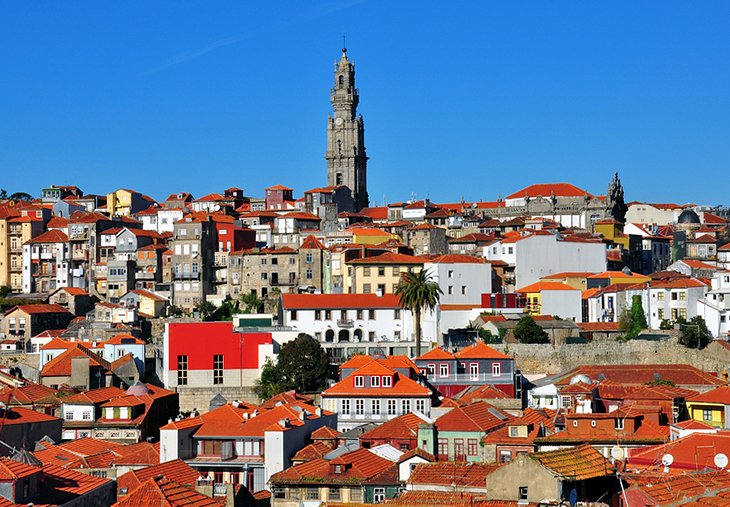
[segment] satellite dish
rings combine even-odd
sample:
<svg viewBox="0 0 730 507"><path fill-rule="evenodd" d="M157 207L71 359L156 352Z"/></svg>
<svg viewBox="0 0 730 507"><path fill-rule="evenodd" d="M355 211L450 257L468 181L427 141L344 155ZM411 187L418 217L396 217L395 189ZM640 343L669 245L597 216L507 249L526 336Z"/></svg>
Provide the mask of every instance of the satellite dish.
<svg viewBox="0 0 730 507"><path fill-rule="evenodd" d="M611 456L614 460L619 460L623 459L624 454L622 448L618 446L613 446L610 452Z"/></svg>
<svg viewBox="0 0 730 507"><path fill-rule="evenodd" d="M715 466L721 469L723 469L727 467L729 461L727 456L723 453L719 453L714 456L714 462Z"/></svg>
<svg viewBox="0 0 730 507"><path fill-rule="evenodd" d="M662 464L666 467L668 467L673 463L674 459L672 455L670 454L664 454L661 460Z"/></svg>

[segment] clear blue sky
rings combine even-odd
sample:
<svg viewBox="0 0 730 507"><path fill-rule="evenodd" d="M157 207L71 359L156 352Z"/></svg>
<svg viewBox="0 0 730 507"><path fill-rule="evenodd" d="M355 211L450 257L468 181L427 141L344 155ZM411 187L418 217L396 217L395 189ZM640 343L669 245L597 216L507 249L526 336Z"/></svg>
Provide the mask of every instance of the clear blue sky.
<svg viewBox="0 0 730 507"><path fill-rule="evenodd" d="M567 181L596 193L604 193L614 169L619 171L629 199L730 205L727 191L730 165L730 1L525 2L397 2L386 0L327 2L172 1L78 2L5 0L0 11L0 188L37 194L47 184L78 184L86 193L99 193L131 186L160 200L172 192L191 191L196 197L236 185L259 197L264 187L278 183L294 187L297 194L326 182L326 129L333 61L339 57L343 32L347 33L348 54L355 61L366 128L371 200L403 200L414 194L438 201L497 199L533 182Z"/></svg>

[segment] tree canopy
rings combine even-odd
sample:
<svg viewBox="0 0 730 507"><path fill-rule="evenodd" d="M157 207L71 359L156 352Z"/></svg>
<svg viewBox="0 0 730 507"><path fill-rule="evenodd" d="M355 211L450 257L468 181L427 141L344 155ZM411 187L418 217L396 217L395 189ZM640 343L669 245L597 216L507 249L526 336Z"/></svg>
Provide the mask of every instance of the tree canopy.
<svg viewBox="0 0 730 507"><path fill-rule="evenodd" d="M713 341L713 337L706 325L705 321L702 317L698 315L689 320L688 323L678 322L680 327L679 342L689 348L694 348L698 349L703 348Z"/></svg>
<svg viewBox="0 0 730 507"><path fill-rule="evenodd" d="M550 342L549 336L535 321L530 315L524 316L526 317L521 318L514 330L513 333L516 339L521 343L536 344L542 344Z"/></svg>
<svg viewBox="0 0 730 507"><path fill-rule="evenodd" d="M632 304L630 310L624 310L619 317L619 330L623 335L623 339L627 340L635 338L640 334L642 330L646 329L648 326L643 307L642 298L638 295L634 295L632 298Z"/></svg>
<svg viewBox="0 0 730 507"><path fill-rule="evenodd" d="M394 293L399 297L400 306L413 312L416 323L416 356L421 356L421 345L422 331L421 316L423 310L430 311L434 309L438 304L443 291L435 281L429 271L423 269L417 272L408 272L403 274L401 281Z"/></svg>
<svg viewBox="0 0 730 507"><path fill-rule="evenodd" d="M300 392L317 392L326 388L328 380L334 378L334 370L330 364L327 354L318 341L309 335L301 333L293 340L283 344L275 363L270 361L263 366L260 378L255 388L257 395L262 399L266 399L281 392L294 389Z"/></svg>

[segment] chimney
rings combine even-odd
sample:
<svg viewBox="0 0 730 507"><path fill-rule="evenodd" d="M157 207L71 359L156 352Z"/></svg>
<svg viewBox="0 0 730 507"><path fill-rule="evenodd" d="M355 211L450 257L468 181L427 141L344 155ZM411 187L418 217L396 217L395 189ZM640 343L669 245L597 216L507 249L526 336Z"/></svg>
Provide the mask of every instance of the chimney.
<svg viewBox="0 0 730 507"><path fill-rule="evenodd" d="M304 410L302 410L299 415L299 417L301 421L305 421L307 418L307 412Z"/></svg>
<svg viewBox="0 0 730 507"><path fill-rule="evenodd" d="M723 371L722 373L722 377L723 381L727 381L728 379L728 373L727 371Z"/></svg>
<svg viewBox="0 0 730 507"><path fill-rule="evenodd" d="M322 415L322 411L321 407L316 407L315 411L315 415L320 416ZM726 372L725 375L727 375Z"/></svg>

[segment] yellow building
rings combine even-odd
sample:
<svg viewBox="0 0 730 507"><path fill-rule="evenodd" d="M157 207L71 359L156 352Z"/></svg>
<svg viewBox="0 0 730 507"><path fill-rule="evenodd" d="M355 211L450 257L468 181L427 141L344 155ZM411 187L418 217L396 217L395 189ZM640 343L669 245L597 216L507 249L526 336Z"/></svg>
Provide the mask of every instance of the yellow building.
<svg viewBox="0 0 730 507"><path fill-rule="evenodd" d="M559 282L580 290L585 290L587 287L587 278L596 273L590 272L562 272L543 277L541 280L555 282Z"/></svg>
<svg viewBox="0 0 730 507"><path fill-rule="evenodd" d="M627 250L629 249L629 236L623 233L623 224L613 219L606 219L594 223L593 230L595 234L600 234L604 238L615 244L620 245L622 249Z"/></svg>
<svg viewBox="0 0 730 507"><path fill-rule="evenodd" d="M43 217L35 217L35 212L26 213L22 217L20 211L7 207L0 210L0 286L9 286L13 292L22 292L22 248L25 243L43 231Z"/></svg>
<svg viewBox="0 0 730 507"><path fill-rule="evenodd" d="M344 293L375 293L379 290L383 293L394 293L396 288L401 281L402 274L409 271L417 272L423 269L424 259L419 257L389 252L380 255L355 259L347 261L347 273L344 277Z"/></svg>
<svg viewBox="0 0 730 507"><path fill-rule="evenodd" d="M120 189L107 195L107 211L110 216L128 216L144 210L154 203L152 199L133 190L125 189Z"/></svg>
<svg viewBox="0 0 730 507"><path fill-rule="evenodd" d="M526 309L530 315L553 315L571 319L578 321L582 321L581 291L576 288L560 282L546 281L540 281L515 291L526 299Z"/></svg>
<svg viewBox="0 0 730 507"><path fill-rule="evenodd" d="M626 273L622 271L606 271L606 272L595 274L588 277L587 278L588 289L598 287L604 287L615 284L636 284L649 282L652 279L648 276L641 275L636 273Z"/></svg>
<svg viewBox="0 0 730 507"><path fill-rule="evenodd" d="M686 400L686 404L690 417L695 420L700 421L717 428L728 428L728 421L726 417L726 411L730 410L730 387L726 386L721 386Z"/></svg>
<svg viewBox="0 0 730 507"><path fill-rule="evenodd" d="M392 239L400 241L400 237L377 228L354 227L349 229L352 234L352 244L369 245L376 245L384 243Z"/></svg>

